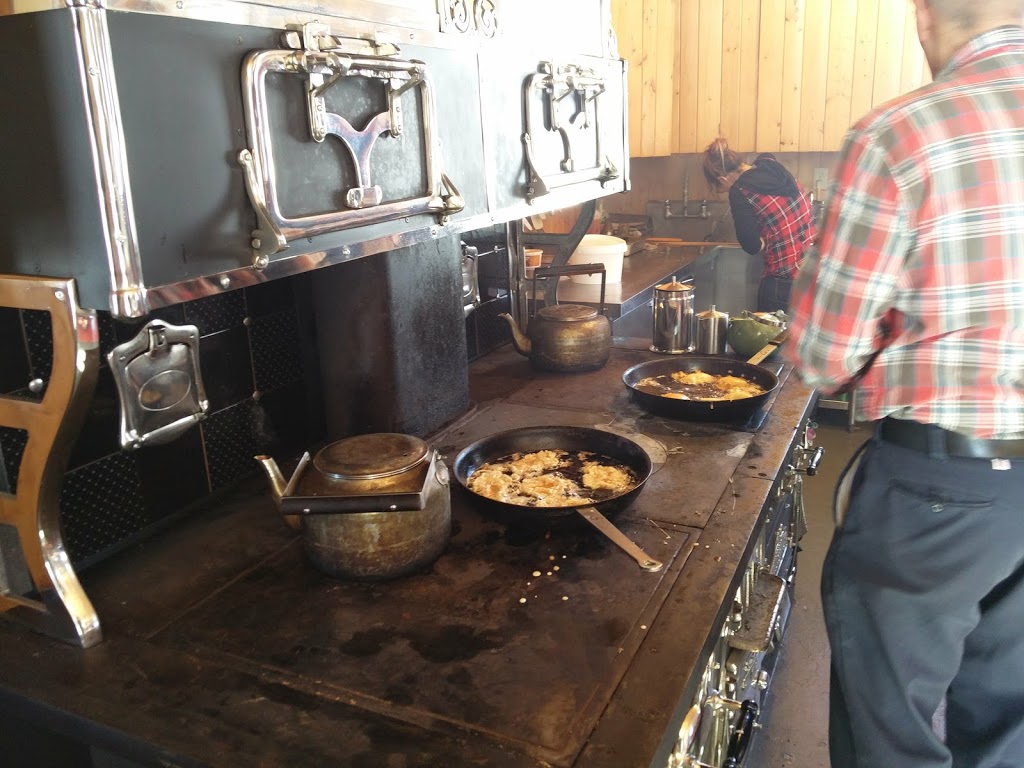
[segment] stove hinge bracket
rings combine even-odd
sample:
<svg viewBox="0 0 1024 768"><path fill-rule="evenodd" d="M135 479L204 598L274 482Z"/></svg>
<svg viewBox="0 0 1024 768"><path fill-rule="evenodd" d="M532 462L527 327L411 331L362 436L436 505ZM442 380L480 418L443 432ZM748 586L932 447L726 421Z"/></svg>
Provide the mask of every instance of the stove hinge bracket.
<svg viewBox="0 0 1024 768"><path fill-rule="evenodd" d="M603 102L600 98L606 91L605 79L593 69L577 64L559 64L551 60L539 63L537 72L527 80L524 96L526 126L522 137L528 169L528 179L525 191L526 200L532 203L536 198L547 194L554 188L590 181L597 181L603 186L622 174L604 151L601 108ZM559 164L560 173L544 175L540 167L535 139L543 131L559 134L563 147L563 157ZM572 147L579 137L590 132L594 133L595 159L593 166L580 168ZM571 99L571 107L567 119L562 119L566 111L562 104ZM538 103L543 103L543 115L538 114Z"/></svg>
<svg viewBox="0 0 1024 768"><path fill-rule="evenodd" d="M434 215L441 225L447 224L450 216L462 210L465 204L459 190L443 170L434 91L425 62L402 58L398 44L378 34L371 39L337 37L326 24L310 23L282 34L282 49L253 52L246 57L242 72L245 115L250 146L239 154L248 193L259 224L252 237L255 269L267 268L271 256L286 249L293 240L424 214ZM297 217L285 216L279 203L276 184L277 169L272 147L266 80L269 73L304 76L310 138L320 144L330 135L343 142L354 171L355 185L342 191L343 209ZM374 183L370 160L377 141L383 137L399 139L406 130L402 102L403 95L414 90L419 94L423 153L427 175L427 186L418 197L386 202L380 185ZM344 116L330 110L326 96L342 79L352 77L383 85L389 109L372 117L363 129L356 129Z"/></svg>

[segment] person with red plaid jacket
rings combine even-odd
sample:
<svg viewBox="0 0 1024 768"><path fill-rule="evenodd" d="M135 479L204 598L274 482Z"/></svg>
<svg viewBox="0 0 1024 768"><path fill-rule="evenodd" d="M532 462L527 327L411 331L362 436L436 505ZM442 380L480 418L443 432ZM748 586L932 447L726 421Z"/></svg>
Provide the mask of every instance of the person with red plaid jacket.
<svg viewBox="0 0 1024 768"><path fill-rule="evenodd" d="M771 153L760 154L751 165L743 162L739 154L729 148L727 140L719 137L706 148L703 158L703 172L712 190L729 192L729 201L738 241L748 254L763 254L765 264L758 294L758 310L771 312L788 309L790 289L804 252L812 243L816 232L811 202L805 191L792 175Z"/></svg>

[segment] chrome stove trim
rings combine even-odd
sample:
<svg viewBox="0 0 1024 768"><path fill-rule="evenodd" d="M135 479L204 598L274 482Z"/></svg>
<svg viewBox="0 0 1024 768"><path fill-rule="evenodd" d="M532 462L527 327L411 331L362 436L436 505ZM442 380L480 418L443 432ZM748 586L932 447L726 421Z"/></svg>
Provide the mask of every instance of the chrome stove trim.
<svg viewBox="0 0 1024 768"><path fill-rule="evenodd" d="M107 10L217 23L225 23L273 29L285 30L308 23L330 19L333 26L347 36L420 44L438 48L476 51L495 40L481 35L453 35L442 32L439 15L435 10L425 13L363 0L330 0L321 4L295 3L290 5L224 0L93 0ZM79 0L9 0L5 11L0 11L0 16L59 10L78 4Z"/></svg>
<svg viewBox="0 0 1024 768"><path fill-rule="evenodd" d="M59 497L71 448L88 411L99 370L99 326L96 312L79 307L74 280L6 275L0 277L0 306L48 312L51 319L53 352L52 370L41 402L0 394L0 424L29 433L14 494L0 492L0 523L15 531L19 549L0 553L0 615L49 635L87 649L103 640L99 617L75 572L61 532ZM12 589L14 583L32 587L30 593Z"/></svg>
<svg viewBox="0 0 1024 768"><path fill-rule="evenodd" d="M621 187L602 189L597 182L578 187L555 190L543 199L543 206L524 204L503 209L501 216L485 213L464 219L451 221L445 225L435 225L407 232L402 232L333 248L294 254L271 260L265 269L260 270L248 265L174 283L147 287L146 292L147 305L151 310L281 278L287 277L388 251L394 250L517 220L539 213L578 204L582 202L622 191Z"/></svg>
<svg viewBox="0 0 1024 768"><path fill-rule="evenodd" d="M88 139L94 167L97 193L100 201L100 214L106 249L111 291L109 307L113 315L121 317L141 317L151 308L147 305L129 175L126 142L114 69L112 47L105 8L95 0L70 0L83 97L88 110Z"/></svg>

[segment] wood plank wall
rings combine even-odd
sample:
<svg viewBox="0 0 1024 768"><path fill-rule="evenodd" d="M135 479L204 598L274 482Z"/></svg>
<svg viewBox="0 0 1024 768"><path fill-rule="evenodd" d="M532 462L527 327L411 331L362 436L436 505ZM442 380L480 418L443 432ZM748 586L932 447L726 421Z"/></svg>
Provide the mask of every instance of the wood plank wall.
<svg viewBox="0 0 1024 768"><path fill-rule="evenodd" d="M698 152L718 135L724 135L738 151L836 152L851 123L875 107L928 81L929 74L916 34L913 5L909 0L612 0L612 16L622 56L630 62L630 137L633 156L646 157Z"/></svg>
<svg viewBox="0 0 1024 768"><path fill-rule="evenodd" d="M717 134L727 137L734 148L752 158L756 151L773 151L809 191L815 191L815 169L832 169L849 126L873 107L929 81L930 74L917 38L913 3L908 0L612 0L612 13L621 55L630 62L630 124L632 192L603 199L602 206L610 213L644 213L648 201L682 198L684 177L688 171L690 199L725 200L708 188L700 169L700 152Z"/></svg>

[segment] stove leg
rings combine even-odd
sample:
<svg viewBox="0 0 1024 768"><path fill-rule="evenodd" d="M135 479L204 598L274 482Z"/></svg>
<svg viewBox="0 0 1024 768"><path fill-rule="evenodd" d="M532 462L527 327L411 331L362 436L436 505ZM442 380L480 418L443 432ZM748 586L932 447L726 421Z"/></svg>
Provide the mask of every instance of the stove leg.
<svg viewBox="0 0 1024 768"><path fill-rule="evenodd" d="M83 422L96 385L99 358L99 336L96 312L78 307L74 281L20 276L0 276L0 306L49 312L52 321L53 349L52 373L40 402L0 395L0 425L25 431L28 435L13 494L0 493L0 529L8 533L0 541L0 615L57 638L88 648L103 640L98 617L70 563L60 531L59 494L71 448Z"/></svg>

